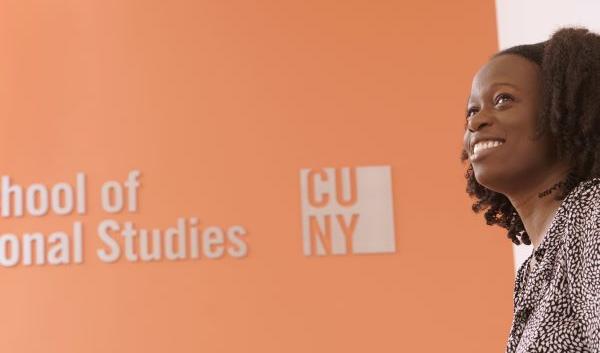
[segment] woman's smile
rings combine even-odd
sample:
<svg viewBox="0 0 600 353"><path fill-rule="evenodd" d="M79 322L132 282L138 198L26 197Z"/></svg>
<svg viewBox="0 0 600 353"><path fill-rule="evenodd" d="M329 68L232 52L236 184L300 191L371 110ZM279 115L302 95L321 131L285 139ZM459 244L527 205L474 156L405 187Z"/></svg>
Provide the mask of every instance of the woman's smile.
<svg viewBox="0 0 600 353"><path fill-rule="evenodd" d="M482 141L474 145L473 151L470 157L470 161L477 161L491 153L493 153L501 147L505 143L500 141Z"/></svg>

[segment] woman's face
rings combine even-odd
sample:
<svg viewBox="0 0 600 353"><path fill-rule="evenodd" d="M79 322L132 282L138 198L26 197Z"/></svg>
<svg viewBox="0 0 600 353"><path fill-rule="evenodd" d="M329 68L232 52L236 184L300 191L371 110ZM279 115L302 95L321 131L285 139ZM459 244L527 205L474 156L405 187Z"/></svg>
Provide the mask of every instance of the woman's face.
<svg viewBox="0 0 600 353"><path fill-rule="evenodd" d="M489 189L503 193L515 191L530 187L535 187L556 164L553 144L548 134L534 140L537 116L540 112L541 96L541 71L538 65L522 57L512 54L506 54L491 59L474 77L466 111L467 127L464 136L464 147L468 154L477 182Z"/></svg>

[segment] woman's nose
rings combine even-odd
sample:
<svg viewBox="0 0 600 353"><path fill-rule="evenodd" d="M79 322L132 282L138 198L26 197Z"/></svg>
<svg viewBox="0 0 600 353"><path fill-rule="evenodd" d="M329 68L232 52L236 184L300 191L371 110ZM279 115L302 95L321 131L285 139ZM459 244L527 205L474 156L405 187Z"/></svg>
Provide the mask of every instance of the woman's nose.
<svg viewBox="0 0 600 353"><path fill-rule="evenodd" d="M474 132L480 129L484 126L492 124L491 123L491 119L487 113L480 111L475 114L469 121L467 125L469 130L469 131Z"/></svg>

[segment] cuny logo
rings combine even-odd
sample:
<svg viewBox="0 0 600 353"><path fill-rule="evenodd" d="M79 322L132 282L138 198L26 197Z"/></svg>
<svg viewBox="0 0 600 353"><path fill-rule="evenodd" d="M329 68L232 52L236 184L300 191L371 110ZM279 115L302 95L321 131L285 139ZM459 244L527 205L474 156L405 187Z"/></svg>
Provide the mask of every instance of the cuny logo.
<svg viewBox="0 0 600 353"><path fill-rule="evenodd" d="M370 166L372 167L305 169L300 170L301 187L303 250L305 255L318 255L358 253L388 253L395 252L395 243L391 183L391 170L389 166Z"/></svg>

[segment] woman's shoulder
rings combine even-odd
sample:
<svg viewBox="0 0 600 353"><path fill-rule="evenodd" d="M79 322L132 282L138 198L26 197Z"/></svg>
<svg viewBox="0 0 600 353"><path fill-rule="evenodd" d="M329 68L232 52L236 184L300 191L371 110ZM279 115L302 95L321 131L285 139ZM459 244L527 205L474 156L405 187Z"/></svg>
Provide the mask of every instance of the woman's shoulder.
<svg viewBox="0 0 600 353"><path fill-rule="evenodd" d="M572 207L569 207L570 211L583 214L590 216L597 216L600 212L600 177L598 178L593 178L582 181L567 195L567 199L565 201Z"/></svg>
<svg viewBox="0 0 600 353"><path fill-rule="evenodd" d="M567 245L574 246L578 248L590 246L596 247L600 245L600 178L592 178L579 183L567 197L564 201L568 203L566 218L570 235L567 239Z"/></svg>

